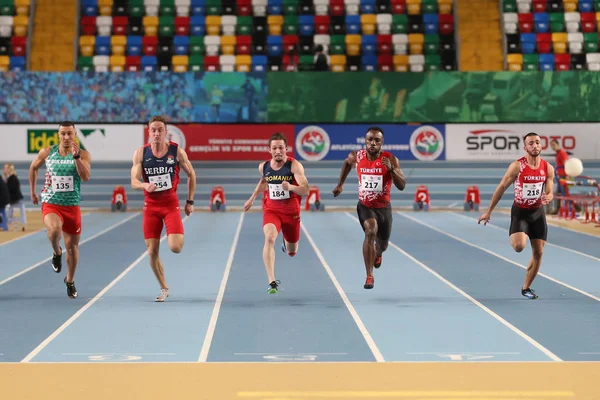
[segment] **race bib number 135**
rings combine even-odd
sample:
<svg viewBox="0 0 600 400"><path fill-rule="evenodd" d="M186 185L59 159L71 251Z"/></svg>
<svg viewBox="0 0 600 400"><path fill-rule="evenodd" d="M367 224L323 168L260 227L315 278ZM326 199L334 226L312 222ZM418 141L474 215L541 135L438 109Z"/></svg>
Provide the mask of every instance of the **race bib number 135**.
<svg viewBox="0 0 600 400"><path fill-rule="evenodd" d="M52 176L52 188L54 192L69 192L74 190L73 183L73 176Z"/></svg>

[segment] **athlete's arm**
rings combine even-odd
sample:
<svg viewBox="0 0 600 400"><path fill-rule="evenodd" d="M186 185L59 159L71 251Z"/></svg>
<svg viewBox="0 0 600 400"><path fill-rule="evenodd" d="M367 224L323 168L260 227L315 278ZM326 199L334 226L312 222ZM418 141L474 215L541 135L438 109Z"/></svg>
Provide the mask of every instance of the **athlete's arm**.
<svg viewBox="0 0 600 400"><path fill-rule="evenodd" d="M352 150L344 161L342 167L339 180L337 185L333 191L334 197L336 197L343 192L343 185L348 175L356 163L356 152Z"/></svg>
<svg viewBox="0 0 600 400"><path fill-rule="evenodd" d="M302 164L298 161L294 160L291 167L291 170L298 185L289 184L289 188L284 190L289 190L301 196L306 196L309 192L309 187L307 179L305 175L304 168Z"/></svg>
<svg viewBox="0 0 600 400"><path fill-rule="evenodd" d="M84 182L88 181L91 177L91 154L87 151L83 150L79 150L80 157L75 160L76 169L82 181Z"/></svg>
<svg viewBox="0 0 600 400"><path fill-rule="evenodd" d="M196 176L195 171L186 153L183 149L179 148L178 149L177 157L181 167L188 176L188 196L187 200L193 200L195 192L196 184Z"/></svg>
<svg viewBox="0 0 600 400"><path fill-rule="evenodd" d="M133 165L131 171L131 185L132 189L137 190L142 190L153 191L148 189L152 186L155 188L155 184L150 184L146 182L141 182L140 178L142 174L142 159L143 151L141 147L134 152L133 161Z"/></svg>
<svg viewBox="0 0 600 400"><path fill-rule="evenodd" d="M50 147L40 149L37 156L30 165L29 171L30 195L31 199L34 204L38 204L39 199L36 193L36 183L38 176L38 171L40 167L44 164L46 159L49 155L50 151Z"/></svg>
<svg viewBox="0 0 600 400"><path fill-rule="evenodd" d="M253 202L257 197L260 193L264 193L264 192L267 188L267 183L262 174L263 169L263 163L258 164L258 170L261 177L256 187L249 200L249 201Z"/></svg>
<svg viewBox="0 0 600 400"><path fill-rule="evenodd" d="M513 161L515 162L511 163L506 172L500 183L497 187L494 193L489 207L487 212L490 214L502 197L504 193L514 182L518 176L520 168L520 165L518 161Z"/></svg>
<svg viewBox="0 0 600 400"><path fill-rule="evenodd" d="M554 182L555 172L554 168L551 164L547 163L548 168L547 175L547 179L545 185L545 192L542 196L542 204L549 204L553 200L554 186Z"/></svg>
<svg viewBox="0 0 600 400"><path fill-rule="evenodd" d="M393 158L390 160L392 168L390 171L393 181L394 185L401 191L403 191L406 185L406 179L404 175L402 170L400 169L400 165L399 160L394 155Z"/></svg>

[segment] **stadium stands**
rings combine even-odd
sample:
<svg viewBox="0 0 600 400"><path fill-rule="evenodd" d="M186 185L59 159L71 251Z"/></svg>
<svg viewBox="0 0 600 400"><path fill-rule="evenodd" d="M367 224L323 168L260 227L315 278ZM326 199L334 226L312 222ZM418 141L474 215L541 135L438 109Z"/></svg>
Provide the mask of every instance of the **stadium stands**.
<svg viewBox="0 0 600 400"><path fill-rule="evenodd" d="M26 70L27 51L28 47L27 42L30 11L30 0L0 0L0 71L15 70Z"/></svg>
<svg viewBox="0 0 600 400"><path fill-rule="evenodd" d="M320 44L326 47L333 71L395 71L456 70L453 0L153 0L81 0L81 9L78 70L125 71L149 70L170 71L275 71L310 70L314 62L314 48Z"/></svg>
<svg viewBox="0 0 600 400"><path fill-rule="evenodd" d="M594 0L503 0L503 19L506 42L506 60L507 69L515 71L524 70L585 70L600 71L600 53L598 49L599 40L598 23L600 19L600 1Z"/></svg>

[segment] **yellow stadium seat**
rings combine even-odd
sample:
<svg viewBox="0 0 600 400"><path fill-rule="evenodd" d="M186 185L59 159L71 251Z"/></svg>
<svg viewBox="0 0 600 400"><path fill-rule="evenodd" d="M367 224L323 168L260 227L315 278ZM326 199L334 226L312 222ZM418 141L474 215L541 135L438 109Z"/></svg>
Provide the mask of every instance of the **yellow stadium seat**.
<svg viewBox="0 0 600 400"><path fill-rule="evenodd" d="M84 35L79 37L79 45L80 51L82 56L84 56L88 57L93 56L94 52L95 40L95 36L88 35Z"/></svg>
<svg viewBox="0 0 600 400"><path fill-rule="evenodd" d="M221 53L225 55L234 55L235 53L236 40L236 36L221 36Z"/></svg>
<svg viewBox="0 0 600 400"><path fill-rule="evenodd" d="M269 35L276 36L280 36L281 34L283 23L283 16L281 15L268 15L267 20Z"/></svg>
<svg viewBox="0 0 600 400"><path fill-rule="evenodd" d="M27 36L28 32L28 26L29 20L28 16L18 15L20 16L15 16L13 19L13 31L15 36Z"/></svg>
<svg viewBox="0 0 600 400"><path fill-rule="evenodd" d="M341 72L345 71L346 67L346 56L344 55L331 55L330 59L331 61L332 71L335 72Z"/></svg>
<svg viewBox="0 0 600 400"><path fill-rule="evenodd" d="M144 27L144 35L147 36L156 36L158 28L159 20L157 16L144 16L142 22L142 23Z"/></svg>
<svg viewBox="0 0 600 400"><path fill-rule="evenodd" d="M361 28L362 34L370 35L375 34L376 24L377 23L375 14L361 14L360 18L361 22Z"/></svg>
<svg viewBox="0 0 600 400"><path fill-rule="evenodd" d="M113 0L98 0L98 11L100 16L111 16L112 12Z"/></svg>
<svg viewBox="0 0 600 400"><path fill-rule="evenodd" d="M115 36L111 36L111 53L114 55L124 55L125 53L126 45L127 41L127 37L123 35L113 35Z"/></svg>
<svg viewBox="0 0 600 400"><path fill-rule="evenodd" d="M599 25L600 23L600 11L595 13L596 17L596 21Z"/></svg>
<svg viewBox="0 0 600 400"><path fill-rule="evenodd" d="M407 0L406 5L407 14L410 15L417 15L421 14L421 0Z"/></svg>
<svg viewBox="0 0 600 400"><path fill-rule="evenodd" d="M423 34L409 34L408 36L408 40L409 44L410 54L423 54L423 50L424 36Z"/></svg>
<svg viewBox="0 0 600 400"><path fill-rule="evenodd" d="M453 4L453 0L438 0L438 10L439 14L451 14L452 12Z"/></svg>
<svg viewBox="0 0 600 400"><path fill-rule="evenodd" d="M29 16L30 2L30 0L15 0L15 3L14 1L16 15Z"/></svg>
<svg viewBox="0 0 600 400"><path fill-rule="evenodd" d="M552 40L553 44L554 52L558 54L563 54L567 52L567 47L568 37L567 33L559 32L554 32L556 33L552 33Z"/></svg>
<svg viewBox="0 0 600 400"><path fill-rule="evenodd" d="M239 72L250 72L252 63L251 60L251 56L249 55L237 55L236 58L236 70Z"/></svg>
<svg viewBox="0 0 600 400"><path fill-rule="evenodd" d="M215 15L207 15L205 19L206 31L208 35L220 35L221 31L221 16Z"/></svg>
<svg viewBox="0 0 600 400"><path fill-rule="evenodd" d="M576 12L577 10L577 0L564 0L563 3L565 12Z"/></svg>
<svg viewBox="0 0 600 400"><path fill-rule="evenodd" d="M394 55L393 57L394 71L399 72L407 72L409 67L409 59L408 55Z"/></svg>
<svg viewBox="0 0 600 400"><path fill-rule="evenodd" d="M522 70L523 60L523 55L521 54L508 54L507 59L509 70L514 71L520 71Z"/></svg>
<svg viewBox="0 0 600 400"><path fill-rule="evenodd" d="M125 56L121 55L111 55L109 63L111 72L123 72L125 68L126 61Z"/></svg>
<svg viewBox="0 0 600 400"><path fill-rule="evenodd" d="M351 56L356 56L360 55L360 48L362 39L361 35L355 34L348 34L350 35L346 35L345 42L346 40L346 53Z"/></svg>
<svg viewBox="0 0 600 400"><path fill-rule="evenodd" d="M186 55L176 55L172 57L172 61L173 71L178 72L185 72L188 70L189 62L189 57Z"/></svg>
<svg viewBox="0 0 600 400"><path fill-rule="evenodd" d="M9 56L0 56L0 71L8 71L10 62L10 60Z"/></svg>

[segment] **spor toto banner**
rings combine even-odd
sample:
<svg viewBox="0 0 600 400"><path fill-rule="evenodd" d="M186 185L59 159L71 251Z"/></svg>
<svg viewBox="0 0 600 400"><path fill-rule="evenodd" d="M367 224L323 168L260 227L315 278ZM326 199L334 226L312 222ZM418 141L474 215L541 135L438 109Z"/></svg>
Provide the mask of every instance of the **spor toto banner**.
<svg viewBox="0 0 600 400"><path fill-rule="evenodd" d="M311 161L330 160L342 160L346 158L350 151L365 149L365 137L368 128L374 125L360 124L349 124L345 125L333 124L296 125L296 157L301 160ZM444 125L386 125L378 125L384 132L384 142L383 149L391 152L400 160L411 160L432 161L445 159L445 132Z"/></svg>
<svg viewBox="0 0 600 400"><path fill-rule="evenodd" d="M270 158L268 142L271 135L277 132L283 133L287 137L288 147L288 153L293 154L294 146L294 125L278 124L271 125L245 124L211 124L167 124L168 139L176 143L186 151L190 160L195 161L262 161ZM150 142L147 125L144 130L145 143Z"/></svg>
<svg viewBox="0 0 600 400"><path fill-rule="evenodd" d="M542 156L549 157L554 156L554 152L550 146L550 142L554 139L558 140L560 146L569 152L575 157L582 159L600 159L600 143L599 139L600 124L594 123L570 124L446 124L446 131L447 144L446 149L446 160L464 160L509 161L518 159L524 155L523 138L528 132L536 132L541 136Z"/></svg>

